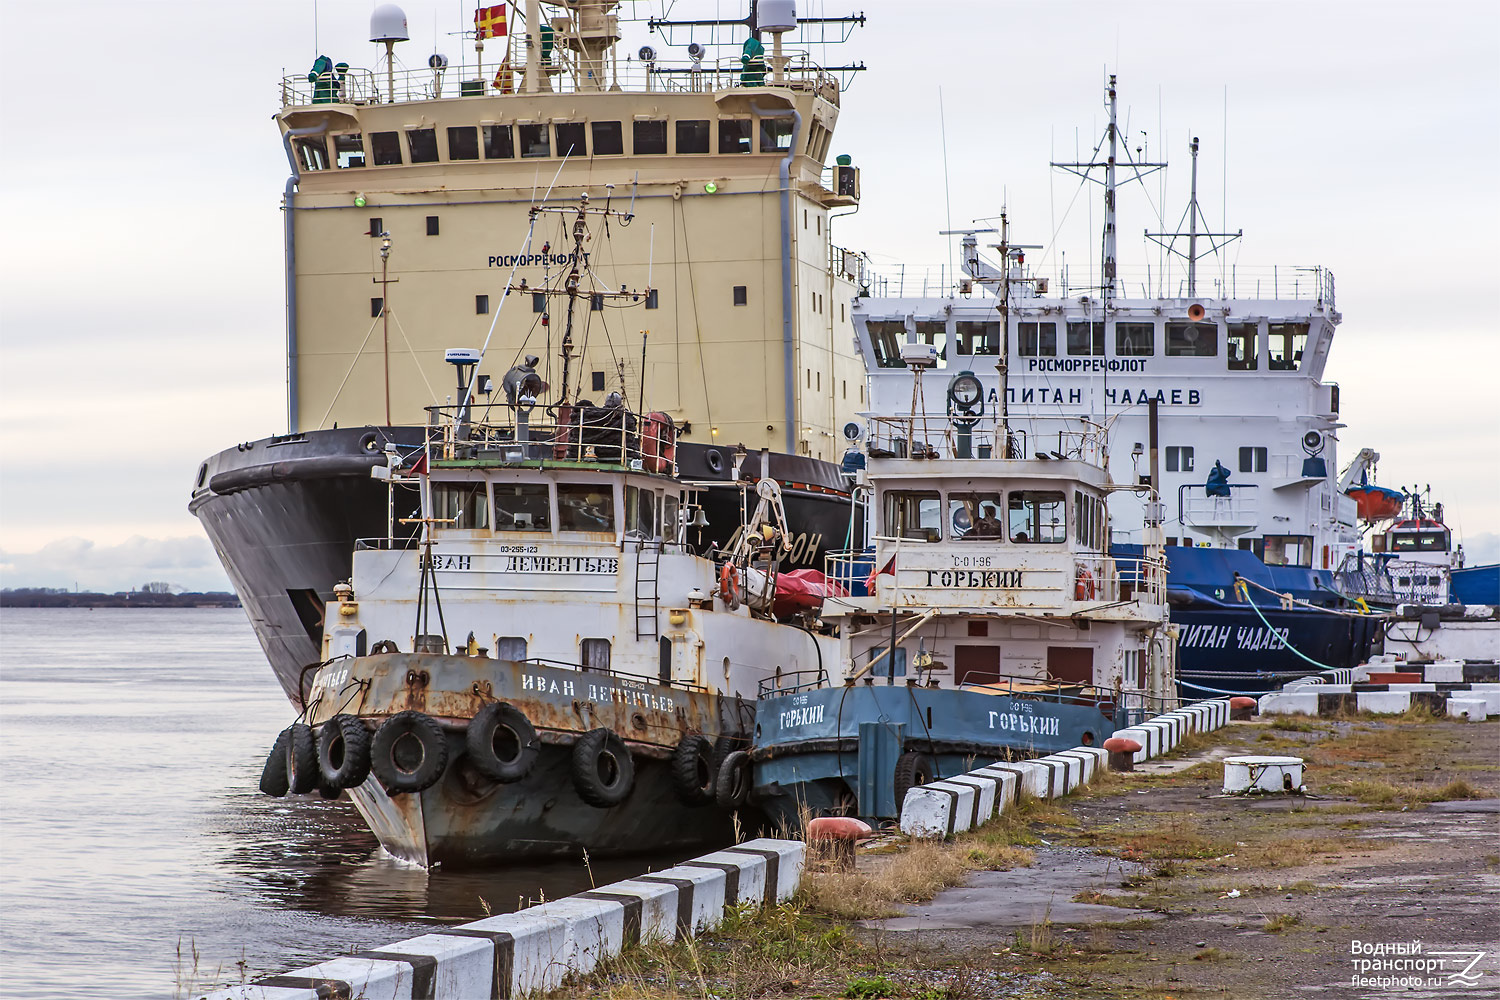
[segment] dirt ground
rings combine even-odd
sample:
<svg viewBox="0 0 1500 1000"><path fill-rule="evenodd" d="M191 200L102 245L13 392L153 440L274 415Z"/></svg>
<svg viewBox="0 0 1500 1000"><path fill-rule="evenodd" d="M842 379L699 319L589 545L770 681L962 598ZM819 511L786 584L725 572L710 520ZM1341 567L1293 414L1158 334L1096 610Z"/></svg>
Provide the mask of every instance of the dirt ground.
<svg viewBox="0 0 1500 1000"><path fill-rule="evenodd" d="M895 965L985 972L997 994L1055 997L1500 997L1500 798L1451 800L1453 795L1500 795L1500 723L1298 720L1241 724L1195 741L1199 748L1146 773L1116 777L1055 803L1062 810L1033 825L1035 862L1029 868L979 873L896 919L864 922L864 931ZM1267 752L1305 757L1308 795L1250 799L1222 796L1222 756ZM1408 981L1353 983L1356 970L1353 942L1407 945L1417 940L1428 967L1413 985L1409 966L1362 973ZM1469 957L1434 952L1485 952L1472 967Z"/></svg>

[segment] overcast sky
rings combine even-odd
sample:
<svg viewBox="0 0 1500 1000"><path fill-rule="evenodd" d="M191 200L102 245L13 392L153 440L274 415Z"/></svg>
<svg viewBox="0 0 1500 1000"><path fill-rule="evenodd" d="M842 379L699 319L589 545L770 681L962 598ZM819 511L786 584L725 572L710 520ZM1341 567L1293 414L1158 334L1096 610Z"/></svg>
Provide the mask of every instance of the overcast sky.
<svg viewBox="0 0 1500 1000"><path fill-rule="evenodd" d="M1186 198L1188 136L1201 137L1200 197L1214 225L1247 233L1230 258L1240 270L1320 264L1335 271L1342 323L1327 375L1342 386L1341 462L1365 445L1380 450L1379 482L1394 486L1431 483L1476 557L1500 559L1500 319L1500 199L1493 181L1500 145L1493 109L1500 52L1500 4L1481 2L887 3L802 2L803 16L865 10L870 22L827 60L868 64L845 97L833 149L863 166L861 211L835 225L834 242L869 252L879 264L939 265L951 257L940 231L1009 209L1022 242L1046 243L1078 273L1098 252L1099 200L1046 163L1087 153L1104 125L1103 76L1116 71L1132 143L1173 164L1165 176L1121 193L1120 254L1126 269L1157 263L1139 234L1178 221ZM284 343L279 200L287 169L272 117L283 71L304 72L319 49L359 66L375 63L365 29L371 2L321 0L315 31L312 0L229 5L186 0L53 4L5 0L3 107L6 152L0 167L6 223L0 255L0 574L2 584L120 589L158 578L202 589L228 585L186 504L197 463L215 450L284 430ZM406 2L414 39L399 52L414 67L436 46L454 58L463 3ZM739 15L740 4L680 1L673 16ZM948 197L944 191L943 126L947 125Z"/></svg>

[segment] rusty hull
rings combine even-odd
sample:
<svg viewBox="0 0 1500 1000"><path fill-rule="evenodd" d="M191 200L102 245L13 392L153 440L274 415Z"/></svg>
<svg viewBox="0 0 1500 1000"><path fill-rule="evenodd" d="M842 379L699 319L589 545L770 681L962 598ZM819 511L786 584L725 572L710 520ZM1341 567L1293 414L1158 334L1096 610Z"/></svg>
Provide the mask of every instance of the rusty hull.
<svg viewBox="0 0 1500 1000"><path fill-rule="evenodd" d="M386 851L423 865L490 866L537 859L651 852L729 841L733 833L729 814L711 806L687 806L674 790L666 759L688 732L747 737L753 724L754 705L704 692L559 666L440 654L391 653L334 661L316 673L306 719L315 726L341 712L360 716L374 729L387 717L411 708L436 718L447 732L449 764L436 785L416 794L390 794L373 775L349 794ZM479 708L489 701L505 701L522 710L537 729L542 745L536 764L524 779L507 785L491 781L467 766L464 751L465 726ZM618 733L630 748L636 772L633 792L624 803L604 810L587 804L576 794L571 777L571 746L579 734L602 726Z"/></svg>

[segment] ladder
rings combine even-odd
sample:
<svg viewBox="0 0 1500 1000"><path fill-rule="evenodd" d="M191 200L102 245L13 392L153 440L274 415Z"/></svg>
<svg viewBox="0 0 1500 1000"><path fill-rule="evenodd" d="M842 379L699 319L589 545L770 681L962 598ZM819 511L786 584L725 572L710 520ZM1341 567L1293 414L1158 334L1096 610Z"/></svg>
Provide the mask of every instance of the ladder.
<svg viewBox="0 0 1500 1000"><path fill-rule="evenodd" d="M659 569L662 541L640 541L638 545L635 573L635 603L636 639L656 639L659 635Z"/></svg>

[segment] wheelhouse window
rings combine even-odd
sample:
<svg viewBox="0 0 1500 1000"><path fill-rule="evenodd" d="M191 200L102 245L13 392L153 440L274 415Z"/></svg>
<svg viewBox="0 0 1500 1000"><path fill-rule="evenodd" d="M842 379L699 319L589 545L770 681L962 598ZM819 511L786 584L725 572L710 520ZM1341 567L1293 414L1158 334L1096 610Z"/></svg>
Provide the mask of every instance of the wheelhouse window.
<svg viewBox="0 0 1500 1000"><path fill-rule="evenodd" d="M1045 323L1023 322L1018 324L1018 355L1031 357L1042 356L1056 356L1057 350L1056 324L1049 322Z"/></svg>
<svg viewBox="0 0 1500 1000"><path fill-rule="evenodd" d="M1308 323L1271 323L1267 329L1267 343L1269 360L1268 369L1272 371L1296 371L1302 359L1308 335Z"/></svg>
<svg viewBox="0 0 1500 1000"><path fill-rule="evenodd" d="M1448 550L1448 542L1447 533L1443 531L1393 532L1389 533L1391 541L1390 550L1396 552L1442 552Z"/></svg>
<svg viewBox="0 0 1500 1000"><path fill-rule="evenodd" d="M670 492L663 495L662 512L663 537L669 541L680 541L681 528L680 521L680 500L678 495Z"/></svg>
<svg viewBox="0 0 1500 1000"><path fill-rule="evenodd" d="M307 171L315 171L327 169L329 165L326 142L322 136L298 138L295 143L301 169Z"/></svg>
<svg viewBox="0 0 1500 1000"><path fill-rule="evenodd" d="M901 345L906 341L906 324L900 320L869 320L866 325L876 357L877 365L882 368L900 368L904 366L900 356Z"/></svg>
<svg viewBox="0 0 1500 1000"><path fill-rule="evenodd" d="M941 537L940 521L941 517L940 494L934 491L889 491L885 493L884 518L884 532L886 536L928 542L938 542Z"/></svg>
<svg viewBox="0 0 1500 1000"><path fill-rule="evenodd" d="M519 125L519 141L522 158L543 158L551 155L548 125L539 124Z"/></svg>
<svg viewBox="0 0 1500 1000"><path fill-rule="evenodd" d="M429 163L438 161L438 150L435 128L407 130L407 136L410 153L410 163Z"/></svg>
<svg viewBox="0 0 1500 1000"><path fill-rule="evenodd" d="M1259 553L1265 565L1291 566L1311 568L1313 553L1313 540L1311 536L1293 535L1265 535L1263 541L1263 550Z"/></svg>
<svg viewBox="0 0 1500 1000"><path fill-rule="evenodd" d="M1227 366L1230 371L1252 371L1258 368L1257 344L1258 334L1257 324L1231 324L1228 329L1227 344L1228 359Z"/></svg>
<svg viewBox="0 0 1500 1000"><path fill-rule="evenodd" d="M1239 471L1243 473L1267 472L1268 458L1268 449L1264 447L1239 447Z"/></svg>
<svg viewBox="0 0 1500 1000"><path fill-rule="evenodd" d="M478 133L476 127L448 127L447 132L449 159L454 161L463 160L477 160L479 155Z"/></svg>
<svg viewBox="0 0 1500 1000"><path fill-rule="evenodd" d="M1148 357L1154 355L1154 325L1150 323L1137 323L1117 322L1115 326L1116 338L1116 355L1123 357Z"/></svg>
<svg viewBox="0 0 1500 1000"><path fill-rule="evenodd" d="M710 122L706 120L679 120L675 122L676 144L676 153L681 154L709 153L709 140Z"/></svg>
<svg viewBox="0 0 1500 1000"><path fill-rule="evenodd" d="M633 126L633 154L638 155L661 155L667 153L667 121L634 121Z"/></svg>
<svg viewBox="0 0 1500 1000"><path fill-rule="evenodd" d="M1012 542L1027 543L1063 543L1067 542L1066 527L1066 498L1062 492L1046 491L1017 491L1009 493L1008 502L1009 536Z"/></svg>
<svg viewBox="0 0 1500 1000"><path fill-rule="evenodd" d="M590 124L594 151L595 156L610 155L622 155L624 151L623 140L622 123L618 121L597 121Z"/></svg>
<svg viewBox="0 0 1500 1000"><path fill-rule="evenodd" d="M937 347L938 367L944 367L947 355L947 327L946 320L916 320L916 342L931 345Z"/></svg>
<svg viewBox="0 0 1500 1000"><path fill-rule="evenodd" d="M557 489L559 529L566 532L613 532L615 527L613 493L609 488L596 485L559 483Z"/></svg>
<svg viewBox="0 0 1500 1000"><path fill-rule="evenodd" d="M748 153L752 151L751 138L752 122L748 119L734 119L726 118L719 121L718 153L726 154Z"/></svg>
<svg viewBox="0 0 1500 1000"><path fill-rule="evenodd" d="M1217 326L1212 323L1167 323L1166 328L1166 357L1217 357L1218 339Z"/></svg>
<svg viewBox="0 0 1500 1000"><path fill-rule="evenodd" d="M658 537L657 521L657 495L654 491L633 486L626 487L625 534L631 537L650 540Z"/></svg>
<svg viewBox="0 0 1500 1000"><path fill-rule="evenodd" d="M1000 541L1004 538L1003 499L999 492L949 493L948 502L950 537L956 540L983 540Z"/></svg>
<svg viewBox="0 0 1500 1000"><path fill-rule="evenodd" d="M400 165L402 161L398 132L373 132L371 137L372 155L374 165Z"/></svg>
<svg viewBox="0 0 1500 1000"><path fill-rule="evenodd" d="M1103 322L1072 321L1067 324L1067 353L1071 356L1105 356L1105 331Z"/></svg>
<svg viewBox="0 0 1500 1000"><path fill-rule="evenodd" d="M1089 548L1101 551L1105 549L1105 539L1107 527L1106 508L1102 499L1083 492L1074 490L1074 539L1080 544Z"/></svg>
<svg viewBox="0 0 1500 1000"><path fill-rule="evenodd" d="M551 531L550 505L548 486L543 483L495 483L494 490L495 528L502 531Z"/></svg>
<svg viewBox="0 0 1500 1000"><path fill-rule="evenodd" d="M999 355L1002 337L1000 323L962 320L956 320L955 325L955 334L958 354L967 356Z"/></svg>
<svg viewBox="0 0 1500 1000"><path fill-rule="evenodd" d="M468 530L489 528L489 515L486 488L484 483L447 483L433 482L431 486L433 514L443 527Z"/></svg>
<svg viewBox="0 0 1500 1000"><path fill-rule="evenodd" d="M1165 451L1166 472L1194 472L1194 449L1190 446L1166 446Z"/></svg>
<svg viewBox="0 0 1500 1000"><path fill-rule="evenodd" d="M764 153L769 152L785 153L790 147L794 125L791 117L761 118L760 141L760 151Z"/></svg>
<svg viewBox="0 0 1500 1000"><path fill-rule="evenodd" d="M555 125L557 156L587 157L587 150L585 137L586 131L584 123L559 123Z"/></svg>
<svg viewBox="0 0 1500 1000"><path fill-rule="evenodd" d="M515 156L513 127L509 125L485 125L481 127L485 159L509 159Z"/></svg>
<svg viewBox="0 0 1500 1000"><path fill-rule="evenodd" d="M363 168L366 162L364 148L361 134L354 133L350 134L337 134L333 136L334 162L339 169L356 168Z"/></svg>

